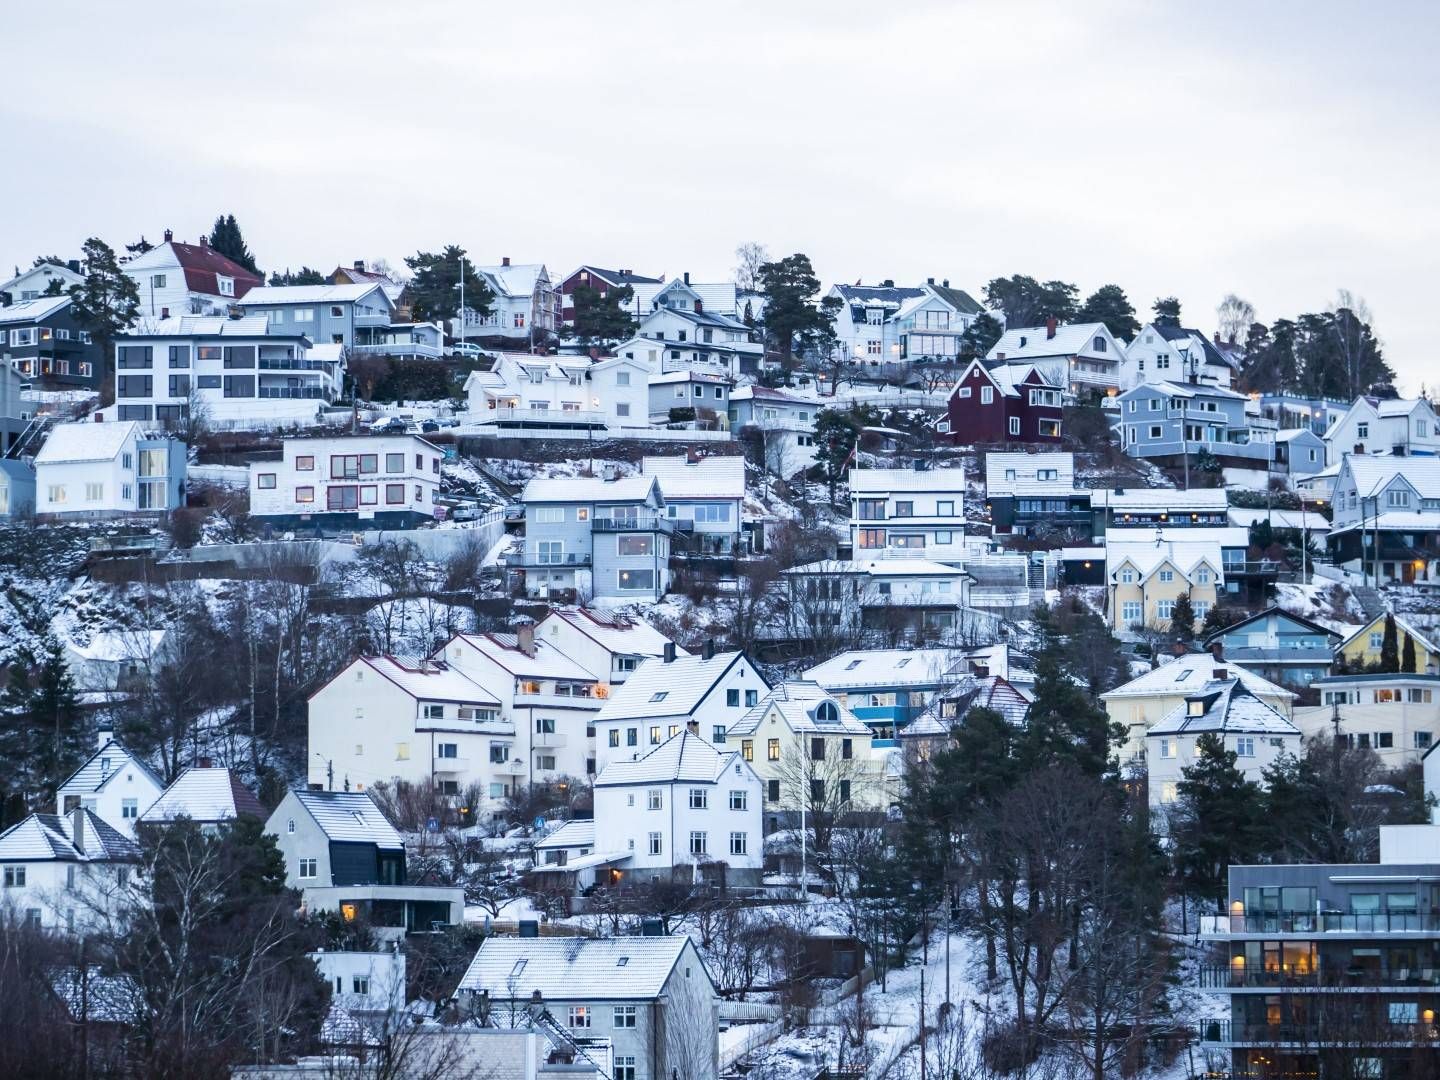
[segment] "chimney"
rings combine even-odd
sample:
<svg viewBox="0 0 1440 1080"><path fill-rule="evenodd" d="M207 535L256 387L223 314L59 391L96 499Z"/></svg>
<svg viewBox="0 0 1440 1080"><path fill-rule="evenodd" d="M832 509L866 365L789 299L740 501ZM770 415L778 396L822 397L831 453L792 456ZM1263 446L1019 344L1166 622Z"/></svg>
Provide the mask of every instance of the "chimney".
<svg viewBox="0 0 1440 1080"><path fill-rule="evenodd" d="M1353 453L1359 455L1363 455L1365 452L1364 444L1356 443L1353 448Z"/></svg>
<svg viewBox="0 0 1440 1080"><path fill-rule="evenodd" d="M669 664L674 662L676 658L676 645L672 642L666 642L663 649L663 663Z"/></svg>
<svg viewBox="0 0 1440 1080"><path fill-rule="evenodd" d="M703 300L697 297L694 303L694 310L698 313L703 312Z"/></svg>
<svg viewBox="0 0 1440 1080"><path fill-rule="evenodd" d="M690 274L688 271L684 271L683 278L684 284L689 285L690 283Z"/></svg>
<svg viewBox="0 0 1440 1080"><path fill-rule="evenodd" d="M686 730L692 735L699 737L699 721L695 719L690 719L686 724Z"/></svg>
<svg viewBox="0 0 1440 1080"><path fill-rule="evenodd" d="M1213 670L1213 679L1216 681L1224 681L1229 678L1228 669L1224 667L1218 667Z"/></svg>
<svg viewBox="0 0 1440 1080"><path fill-rule="evenodd" d="M71 814L72 820L72 841L74 846L81 854L85 854L86 850L85 821L85 811L83 806L74 808Z"/></svg>
<svg viewBox="0 0 1440 1080"><path fill-rule="evenodd" d="M81 273L81 265L79 259L72 259L65 262L68 269L77 274Z"/></svg>
<svg viewBox="0 0 1440 1080"><path fill-rule="evenodd" d="M927 278L927 284L933 286L935 283L935 277L931 276Z"/></svg>
<svg viewBox="0 0 1440 1080"><path fill-rule="evenodd" d="M983 679L989 677L989 668L987 663L975 662L971 666L973 675L977 678Z"/></svg>
<svg viewBox="0 0 1440 1080"><path fill-rule="evenodd" d="M506 256L502 258L502 267L509 267L511 263L510 257Z"/></svg>
<svg viewBox="0 0 1440 1080"><path fill-rule="evenodd" d="M601 355L601 350L595 346L591 346L588 350L589 358L593 361L598 360Z"/></svg>
<svg viewBox="0 0 1440 1080"><path fill-rule="evenodd" d="M97 749L104 749L113 739L114 732L112 728L107 727L103 727L98 731L97 742Z"/></svg>
<svg viewBox="0 0 1440 1080"><path fill-rule="evenodd" d="M1055 338L1058 323L1056 318L1052 316L1046 319L1047 340Z"/></svg>
<svg viewBox="0 0 1440 1080"><path fill-rule="evenodd" d="M894 279L887 279L882 280L881 285L886 288L893 288L895 283L894 284Z"/></svg>
<svg viewBox="0 0 1440 1080"><path fill-rule="evenodd" d="M203 248L208 248L208 237L202 233L199 238L199 245Z"/></svg>
<svg viewBox="0 0 1440 1080"><path fill-rule="evenodd" d="M1224 646L1222 640L1216 639L1210 643L1210 651L1215 661L1219 662L1223 660L1223 652Z"/></svg>
<svg viewBox="0 0 1440 1080"><path fill-rule="evenodd" d="M208 757L200 757L197 762L197 768L208 769L213 768L213 760Z"/></svg>
<svg viewBox="0 0 1440 1080"><path fill-rule="evenodd" d="M713 659L715 654L715 642L713 637L706 640L702 650L702 658L707 661Z"/></svg>
<svg viewBox="0 0 1440 1080"><path fill-rule="evenodd" d="M527 617L520 617L513 624L519 650L528 657L534 657L536 652L534 635L535 631L535 625L534 620Z"/></svg>
<svg viewBox="0 0 1440 1080"><path fill-rule="evenodd" d="M173 234L171 229L168 228L164 230L163 237L164 242L167 243L172 242Z"/></svg>
<svg viewBox="0 0 1440 1080"><path fill-rule="evenodd" d="M943 279L942 286L949 289L950 284L949 279Z"/></svg>
<svg viewBox="0 0 1440 1080"><path fill-rule="evenodd" d="M365 272L365 264L364 260L355 260L353 264L354 271Z"/></svg>

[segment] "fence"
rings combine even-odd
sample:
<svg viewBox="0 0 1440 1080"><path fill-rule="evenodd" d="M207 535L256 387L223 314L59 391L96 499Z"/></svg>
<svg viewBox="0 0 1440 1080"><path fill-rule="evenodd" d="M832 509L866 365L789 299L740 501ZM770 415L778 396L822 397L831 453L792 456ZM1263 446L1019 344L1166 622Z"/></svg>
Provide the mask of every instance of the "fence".
<svg viewBox="0 0 1440 1080"><path fill-rule="evenodd" d="M659 428L609 429L594 431L561 429L498 428L492 425L475 425L471 424L452 429L458 437L481 437L499 440L511 439L532 440L557 440L599 443L617 441L690 442L726 442L732 439L732 433L725 431Z"/></svg>

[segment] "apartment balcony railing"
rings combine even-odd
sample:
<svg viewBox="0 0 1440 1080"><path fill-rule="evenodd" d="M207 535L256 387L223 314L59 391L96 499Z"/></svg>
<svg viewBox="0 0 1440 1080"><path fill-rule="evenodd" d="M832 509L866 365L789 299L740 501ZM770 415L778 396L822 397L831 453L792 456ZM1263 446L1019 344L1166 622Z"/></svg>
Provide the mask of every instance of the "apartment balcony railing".
<svg viewBox="0 0 1440 1080"><path fill-rule="evenodd" d="M1238 914L1201 917L1200 932L1202 936L1216 936L1266 934L1344 934L1356 936L1370 936L1440 932L1440 913L1388 913L1358 914L1335 912L1317 913Z"/></svg>
<svg viewBox="0 0 1440 1080"><path fill-rule="evenodd" d="M422 342L404 341L385 343L364 343L351 346L351 351L358 354L375 355L419 356L433 358L438 358L444 356L444 349L437 345Z"/></svg>
<svg viewBox="0 0 1440 1080"><path fill-rule="evenodd" d="M354 325L367 327L386 326L390 324L390 319L389 315L385 313L371 314L363 314L356 312L353 319Z"/></svg>
<svg viewBox="0 0 1440 1080"><path fill-rule="evenodd" d="M1394 970L1373 970L1357 967L1336 967L1323 964L1318 968L1307 971L1289 969L1258 969L1229 966L1203 966L1199 973L1200 986L1206 989L1329 989L1394 987L1398 989L1440 987L1440 968L1402 968Z"/></svg>
<svg viewBox="0 0 1440 1080"><path fill-rule="evenodd" d="M558 732L536 732L533 736L533 748L558 748L568 746L568 739L566 734Z"/></svg>
<svg viewBox="0 0 1440 1080"><path fill-rule="evenodd" d="M491 762L488 769L495 774L514 776L524 775L527 769L526 763L518 758L501 762Z"/></svg>
<svg viewBox="0 0 1440 1080"><path fill-rule="evenodd" d="M447 774L467 773L470 769L471 764L470 759L462 757L442 757L437 754L433 761L433 772Z"/></svg>
<svg viewBox="0 0 1440 1080"><path fill-rule="evenodd" d="M527 550L516 555L507 556L507 561L526 567L570 567L589 566L593 560L591 554L582 552L542 553Z"/></svg>
<svg viewBox="0 0 1440 1080"><path fill-rule="evenodd" d="M667 518L660 517L656 515L635 515L629 516L592 518L591 524L593 532L660 532L668 535L675 533L675 523Z"/></svg>
<svg viewBox="0 0 1440 1080"><path fill-rule="evenodd" d="M1413 1045L1433 1043L1440 1039L1440 1027L1433 1023L1391 1023L1383 1021L1366 1022L1361 1020L1349 1023L1271 1023L1227 1020L1209 1020L1198 1025L1201 1043L1214 1045L1311 1046L1339 1045L1355 1047L1383 1045Z"/></svg>
<svg viewBox="0 0 1440 1080"><path fill-rule="evenodd" d="M327 361L290 358L271 358L261 357L258 362L259 370L312 371L329 372L334 366L333 362Z"/></svg>
<svg viewBox="0 0 1440 1080"><path fill-rule="evenodd" d="M317 386L305 387L266 387L262 386L257 389L257 396L262 399L302 399L325 400L330 396L326 388Z"/></svg>
<svg viewBox="0 0 1440 1080"><path fill-rule="evenodd" d="M478 414L476 422L481 424L498 423L517 424L530 423L556 425L605 426L607 419L604 413L592 410L528 409L501 407Z"/></svg>

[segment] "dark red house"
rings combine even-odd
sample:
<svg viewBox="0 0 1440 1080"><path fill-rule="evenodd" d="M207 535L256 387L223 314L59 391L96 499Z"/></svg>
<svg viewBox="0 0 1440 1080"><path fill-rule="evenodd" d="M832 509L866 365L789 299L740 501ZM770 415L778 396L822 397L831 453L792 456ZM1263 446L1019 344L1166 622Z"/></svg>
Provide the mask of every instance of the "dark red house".
<svg viewBox="0 0 1440 1080"><path fill-rule="evenodd" d="M937 427L940 433L958 444L1006 443L1058 444L1061 440L1063 410L1061 388L1048 380L1038 368L1022 364L998 364L988 367L981 359L974 359L964 371L951 392L947 405L947 414Z"/></svg>
<svg viewBox="0 0 1440 1080"><path fill-rule="evenodd" d="M561 323L567 325L573 324L574 318L573 293L578 286L586 286L596 290L603 298L610 290L649 284L661 285L662 279L638 275L629 269L613 270L583 264L562 281L558 290L562 296Z"/></svg>

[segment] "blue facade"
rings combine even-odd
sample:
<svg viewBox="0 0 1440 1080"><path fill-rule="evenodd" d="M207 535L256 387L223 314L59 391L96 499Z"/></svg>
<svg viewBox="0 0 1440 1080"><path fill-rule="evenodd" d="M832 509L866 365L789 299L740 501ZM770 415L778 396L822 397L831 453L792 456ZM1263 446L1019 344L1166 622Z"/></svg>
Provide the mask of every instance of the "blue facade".
<svg viewBox="0 0 1440 1080"><path fill-rule="evenodd" d="M1303 687L1330 674L1333 660L1333 647L1339 640L1339 635L1276 608L1271 608L1207 638L1207 644L1221 643L1224 657L1269 680L1285 685Z"/></svg>

